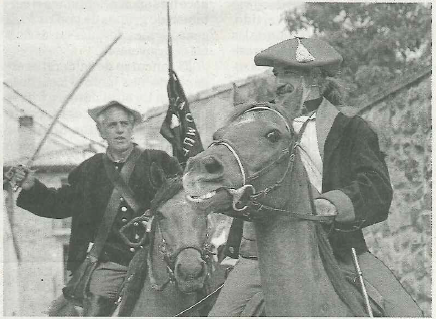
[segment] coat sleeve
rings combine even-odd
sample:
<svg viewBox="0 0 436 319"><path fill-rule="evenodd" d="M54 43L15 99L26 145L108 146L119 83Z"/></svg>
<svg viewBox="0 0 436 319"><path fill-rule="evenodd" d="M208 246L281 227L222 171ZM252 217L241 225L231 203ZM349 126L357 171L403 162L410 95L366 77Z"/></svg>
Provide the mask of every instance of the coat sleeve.
<svg viewBox="0 0 436 319"><path fill-rule="evenodd" d="M68 178L69 185L65 185L57 189L48 187L38 180L35 180L35 184L30 190L22 190L17 199L17 206L29 211L34 214L43 217L60 219L70 217L79 211L77 207L80 207L82 192L81 188L82 182L81 183L80 165L70 173Z"/></svg>
<svg viewBox="0 0 436 319"><path fill-rule="evenodd" d="M393 192L390 181L388 169L384 159L384 156L379 147L378 138L376 134L365 121L360 118L354 122L353 131L349 136L353 136L351 155L350 161L351 173L350 183L340 188L323 193L320 197L329 200L337 207L338 213L336 220L336 226L340 229L349 230L353 230L365 227L387 219L390 205L392 200Z"/></svg>

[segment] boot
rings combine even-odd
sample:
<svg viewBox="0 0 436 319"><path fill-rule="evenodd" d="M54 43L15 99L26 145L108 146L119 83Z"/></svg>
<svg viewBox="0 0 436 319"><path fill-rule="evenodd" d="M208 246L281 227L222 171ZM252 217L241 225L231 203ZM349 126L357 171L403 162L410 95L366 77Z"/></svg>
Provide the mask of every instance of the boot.
<svg viewBox="0 0 436 319"><path fill-rule="evenodd" d="M111 316L116 307L115 300L104 297L90 293L86 299L84 300L83 305L84 310L83 315L85 317L106 317Z"/></svg>

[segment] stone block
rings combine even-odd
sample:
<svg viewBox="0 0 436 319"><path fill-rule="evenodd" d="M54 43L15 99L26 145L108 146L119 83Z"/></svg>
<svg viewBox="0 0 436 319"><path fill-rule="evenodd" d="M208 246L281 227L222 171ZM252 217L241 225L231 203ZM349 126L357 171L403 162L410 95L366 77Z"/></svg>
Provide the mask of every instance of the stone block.
<svg viewBox="0 0 436 319"><path fill-rule="evenodd" d="M389 231L390 233L394 233L396 232L401 228L412 225L412 221L411 216L407 207L405 207L400 211L398 211L389 216L388 220L387 218L387 223L389 227Z"/></svg>
<svg viewBox="0 0 436 319"><path fill-rule="evenodd" d="M405 163L404 172L406 178L412 183L417 184L421 183L423 176L422 177L422 172L419 168L419 166L420 166L418 161L414 159L411 159Z"/></svg>
<svg viewBox="0 0 436 319"><path fill-rule="evenodd" d="M408 91L407 98L407 104L411 104L418 100L419 100L420 96L420 91L421 91L419 87L413 87Z"/></svg>
<svg viewBox="0 0 436 319"><path fill-rule="evenodd" d="M418 215L414 224L417 230L417 231L428 234L431 234L432 226L431 210L425 209L421 211L419 211Z"/></svg>
<svg viewBox="0 0 436 319"><path fill-rule="evenodd" d="M406 134L410 135L414 133L418 130L420 124L418 119L416 117L415 113L409 110L402 116L402 117L400 121L400 128L403 133Z"/></svg>

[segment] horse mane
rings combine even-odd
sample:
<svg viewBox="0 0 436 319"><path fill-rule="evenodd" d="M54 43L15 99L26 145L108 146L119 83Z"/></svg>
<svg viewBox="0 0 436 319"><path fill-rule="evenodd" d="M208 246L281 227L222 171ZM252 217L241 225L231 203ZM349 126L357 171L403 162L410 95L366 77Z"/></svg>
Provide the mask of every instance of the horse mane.
<svg viewBox="0 0 436 319"><path fill-rule="evenodd" d="M316 234L318 241L320 256L327 274L332 284L334 289L339 297L349 308L352 312L354 316L361 317L368 316L362 305L358 300L354 292L350 288L334 256L333 251L327 237L327 235L321 224L317 223L316 226Z"/></svg>
<svg viewBox="0 0 436 319"><path fill-rule="evenodd" d="M165 180L161 186L157 191L150 205L150 210L153 211L157 209L161 204L166 202L172 198L183 189L182 175L177 175L177 176L165 179Z"/></svg>

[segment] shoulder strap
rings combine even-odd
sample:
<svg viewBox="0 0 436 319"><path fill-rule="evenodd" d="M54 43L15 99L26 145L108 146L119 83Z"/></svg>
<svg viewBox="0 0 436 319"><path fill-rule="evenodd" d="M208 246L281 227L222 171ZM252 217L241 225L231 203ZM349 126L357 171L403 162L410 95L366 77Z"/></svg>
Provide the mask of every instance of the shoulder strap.
<svg viewBox="0 0 436 319"><path fill-rule="evenodd" d="M120 173L117 171L110 161L106 155L104 158L104 163L107 174L109 178L114 186L114 188L118 189L121 194L126 201L129 206L137 213L141 207L134 198L134 194L128 184L129 178L125 178L123 175L123 169L130 170L130 168L133 172L134 163L135 164L137 160L141 155L143 151L136 146L128 160L124 165ZM129 170L129 176L130 176L131 172ZM133 165L131 168L130 165Z"/></svg>
<svg viewBox="0 0 436 319"><path fill-rule="evenodd" d="M107 156L103 156L103 162L107 173L114 185L114 188L108 203L93 246L89 254L96 258L100 256L101 252L106 241L113 223L118 211L119 200L122 195L127 200L127 199L121 190L113 180L115 175L118 182L121 180L125 186L132 173L136 163L142 152L138 147L135 147L119 173L111 163ZM130 187L129 189L131 193Z"/></svg>

